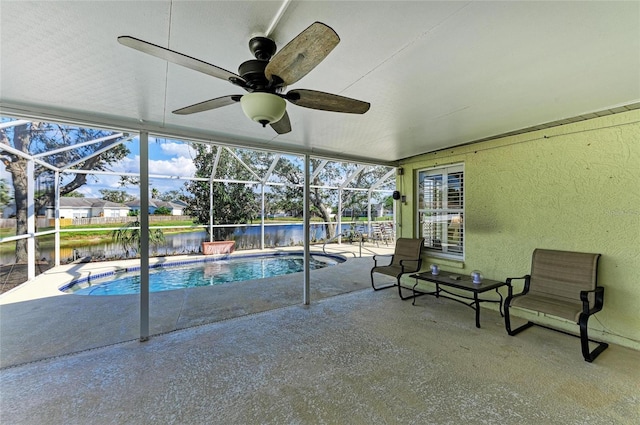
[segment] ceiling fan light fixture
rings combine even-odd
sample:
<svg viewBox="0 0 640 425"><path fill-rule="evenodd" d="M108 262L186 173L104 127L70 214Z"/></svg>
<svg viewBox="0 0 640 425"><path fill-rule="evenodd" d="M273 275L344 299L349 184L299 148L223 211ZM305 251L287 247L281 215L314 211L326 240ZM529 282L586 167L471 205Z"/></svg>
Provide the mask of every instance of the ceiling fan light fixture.
<svg viewBox="0 0 640 425"><path fill-rule="evenodd" d="M254 92L243 95L240 101L242 109L246 116L252 120L260 123L264 126L277 122L284 116L286 109L286 103L284 99L277 95L269 93L259 92Z"/></svg>

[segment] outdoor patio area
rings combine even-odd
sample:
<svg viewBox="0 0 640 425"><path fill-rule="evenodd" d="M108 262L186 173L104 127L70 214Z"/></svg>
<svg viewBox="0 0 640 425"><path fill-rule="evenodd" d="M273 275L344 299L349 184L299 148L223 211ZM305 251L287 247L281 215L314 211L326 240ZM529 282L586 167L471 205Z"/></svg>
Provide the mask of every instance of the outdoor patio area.
<svg viewBox="0 0 640 425"><path fill-rule="evenodd" d="M63 294L57 288L75 279L92 274L102 273L137 264L136 260L71 264L52 269L8 293L0 296L0 367L7 367L127 341L139 339L139 295L90 296ZM230 284L150 293L150 335L155 335L303 303L303 285L302 272L287 275ZM363 247L362 258L354 258L360 255L359 244L327 245L326 253L340 253L348 260L344 263L312 271L310 285L311 302L356 290L370 288L369 271L373 265L372 254L393 254L393 245L366 243ZM241 256L259 253L301 251L301 246L263 251L255 250L236 251L233 255ZM151 264L157 261L181 261L195 257L178 256L163 258L151 258ZM321 253L323 248L319 245L311 251Z"/></svg>
<svg viewBox="0 0 640 425"><path fill-rule="evenodd" d="M0 425L200 424L471 425L640 425L640 95L640 1L399 1L84 1L0 1L0 396Z"/></svg>
<svg viewBox="0 0 640 425"><path fill-rule="evenodd" d="M125 323L136 323L137 310L133 304L109 305L110 314L98 299L83 319L65 322L61 318L73 308L70 295L34 301L29 315L40 317L37 324L24 316L12 317L11 305L3 307L3 336L17 340L21 334L21 352L10 353L3 340L3 361L29 360L30 353L52 348L47 359L1 370L1 423L38 425L54 423L75 424L135 423L140 424L345 424L635 424L640 414L640 352L612 344L593 364L582 361L578 339L536 327L513 338L505 333L503 320L495 310L483 311L482 329L475 328L471 310L458 303L432 297L420 298L416 306L399 299L394 289L374 292L367 281L371 259L363 258L312 273L312 303L306 307L299 302L299 284L291 292L289 305L267 291L239 290L205 300L205 291L152 297L154 333L167 332L142 343L135 340L135 325L119 334L115 331ZM56 358L54 353L98 344L98 335L119 335L127 341ZM200 326L206 311L219 317L236 317ZM45 316L56 311L63 314L56 319Z"/></svg>

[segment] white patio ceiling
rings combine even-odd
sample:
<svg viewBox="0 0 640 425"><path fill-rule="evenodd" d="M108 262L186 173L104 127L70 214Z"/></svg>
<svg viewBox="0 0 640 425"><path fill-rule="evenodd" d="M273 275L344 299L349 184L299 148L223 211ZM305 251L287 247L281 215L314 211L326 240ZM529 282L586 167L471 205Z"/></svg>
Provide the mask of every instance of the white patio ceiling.
<svg viewBox="0 0 640 425"><path fill-rule="evenodd" d="M293 131L282 136L247 119L238 105L187 116L172 115L171 110L209 99L243 91L228 83L126 48L115 41L119 35L130 35L184 53L235 72L239 63L252 58L247 46L250 36L266 31L283 2L277 1L182 1L28 2L0 1L0 112L6 115L86 122L117 129L147 130L153 133L257 147L384 163L533 126L605 110L615 110L640 101L640 2L445 2L291 1L272 34L280 48L315 20L327 23L341 36L341 43L318 67L291 88L309 88L369 101L372 109L363 116L317 111L288 104Z"/></svg>

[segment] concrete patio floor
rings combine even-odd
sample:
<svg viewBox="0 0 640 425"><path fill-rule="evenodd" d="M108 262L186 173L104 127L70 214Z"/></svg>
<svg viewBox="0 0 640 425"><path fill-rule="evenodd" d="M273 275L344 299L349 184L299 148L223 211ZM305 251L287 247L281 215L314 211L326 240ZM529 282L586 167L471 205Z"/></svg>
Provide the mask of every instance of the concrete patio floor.
<svg viewBox="0 0 640 425"><path fill-rule="evenodd" d="M39 360L139 338L139 295L88 296L65 294L57 289L64 284L85 276L140 265L136 259L114 262L69 264L49 270L32 281L0 296L0 368ZM303 303L303 284L301 272L277 277L221 285L150 293L150 334L155 335L269 310ZM358 244L328 245L326 253L340 253L348 261L311 272L310 295L312 301L370 287L368 273L373 264L372 254L393 254L393 246L366 244L362 258L354 258L353 253L360 255ZM231 255L267 254L271 252L301 251L300 247L271 250L245 250ZM200 256L177 256L151 259L151 263L165 261L179 261ZM314 248L313 252L323 252Z"/></svg>
<svg viewBox="0 0 640 425"><path fill-rule="evenodd" d="M154 336L147 342L137 341L137 300L70 302L76 296L60 296L2 305L2 359L6 367L0 370L0 423L13 424L431 424L636 424L640 415L640 352L613 344L591 364L581 358L579 339L536 327L514 337L507 336L499 312L484 308L482 312L482 329L475 328L472 309L450 300L422 296L415 305L399 299L395 289L374 292L369 286L370 257L312 272L312 305L301 305L300 277L288 286L277 280L213 295L199 289L153 294L151 310Z"/></svg>

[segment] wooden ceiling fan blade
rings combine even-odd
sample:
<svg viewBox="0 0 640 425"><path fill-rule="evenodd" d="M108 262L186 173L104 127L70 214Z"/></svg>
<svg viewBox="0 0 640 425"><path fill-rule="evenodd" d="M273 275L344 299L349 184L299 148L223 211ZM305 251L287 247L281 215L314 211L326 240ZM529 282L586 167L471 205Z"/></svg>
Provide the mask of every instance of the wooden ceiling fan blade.
<svg viewBox="0 0 640 425"><path fill-rule="evenodd" d="M340 40L336 32L328 26L319 22L315 22L303 31L279 51L273 57L265 68L265 75L268 80L273 81L281 80L286 85L290 85L296 82L306 75L320 63L333 50Z"/></svg>
<svg viewBox="0 0 640 425"><path fill-rule="evenodd" d="M286 94L286 99L298 106L314 109L337 112L357 114L364 114L370 109L370 103L350 98L329 93L312 90L299 89L297 90L292 90Z"/></svg>
<svg viewBox="0 0 640 425"><path fill-rule="evenodd" d="M129 36L121 36L117 39L120 44L181 66L218 78L232 82L232 83L245 87L245 82L243 78L236 74L214 65L169 49Z"/></svg>
<svg viewBox="0 0 640 425"><path fill-rule="evenodd" d="M285 134L290 132L291 130L291 125L289 117L287 112L285 111L284 115L280 120L276 122L271 124L271 127L279 134Z"/></svg>
<svg viewBox="0 0 640 425"><path fill-rule="evenodd" d="M222 97L216 98L175 110L171 113L181 115L186 115L210 110L230 105L239 102L242 96L243 95L229 95Z"/></svg>

